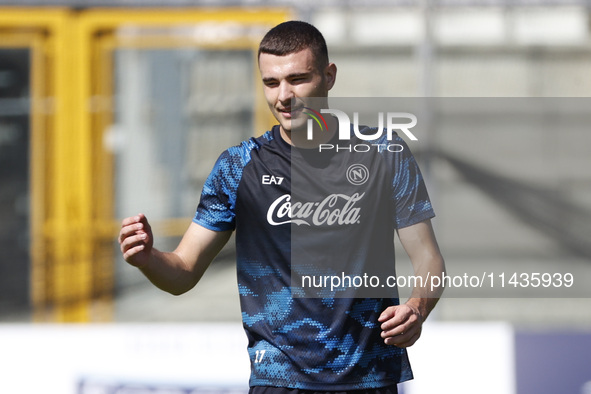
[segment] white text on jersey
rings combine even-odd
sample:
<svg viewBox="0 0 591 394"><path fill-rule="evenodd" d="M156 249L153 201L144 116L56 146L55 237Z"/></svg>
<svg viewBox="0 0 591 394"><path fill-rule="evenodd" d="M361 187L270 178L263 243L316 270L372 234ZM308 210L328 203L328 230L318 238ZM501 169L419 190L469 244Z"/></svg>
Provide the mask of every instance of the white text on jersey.
<svg viewBox="0 0 591 394"><path fill-rule="evenodd" d="M270 206L267 213L267 219L268 223L274 226L291 223L299 225L343 225L359 223L360 217L360 208L354 205L363 198L364 194L354 193L351 197L343 194L332 194L326 197L320 202L296 202L292 204L290 195L286 194L276 199Z"/></svg>
<svg viewBox="0 0 591 394"><path fill-rule="evenodd" d="M281 185L284 179L284 177L278 177L271 175L262 175L262 184L267 185Z"/></svg>

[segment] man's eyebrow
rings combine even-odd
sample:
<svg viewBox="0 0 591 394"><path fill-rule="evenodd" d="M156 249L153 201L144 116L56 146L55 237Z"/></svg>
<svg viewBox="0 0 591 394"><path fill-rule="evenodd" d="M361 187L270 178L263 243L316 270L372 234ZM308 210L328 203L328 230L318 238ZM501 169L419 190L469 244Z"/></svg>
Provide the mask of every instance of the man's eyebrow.
<svg viewBox="0 0 591 394"><path fill-rule="evenodd" d="M291 79L301 77L307 77L311 74L308 72L304 72L300 73L295 73L289 74L284 78L287 79ZM278 79L274 77L265 77L261 79L264 82L270 82L275 81Z"/></svg>
<svg viewBox="0 0 591 394"><path fill-rule="evenodd" d="M290 74L285 78L293 79L291 78L304 77L310 76L308 75L311 73L307 72L303 72L301 73L296 73Z"/></svg>

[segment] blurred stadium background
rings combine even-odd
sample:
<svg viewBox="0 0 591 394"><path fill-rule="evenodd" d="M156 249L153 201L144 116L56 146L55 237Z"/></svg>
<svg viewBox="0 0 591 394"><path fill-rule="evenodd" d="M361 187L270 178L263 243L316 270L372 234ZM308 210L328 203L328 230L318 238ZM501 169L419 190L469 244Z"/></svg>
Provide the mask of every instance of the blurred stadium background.
<svg viewBox="0 0 591 394"><path fill-rule="evenodd" d="M219 256L196 289L181 297L172 297L152 287L139 272L122 262L116 242L120 218L143 211L153 223L158 248L172 250L192 218L205 177L222 149L268 129L272 122L261 93L255 53L260 38L271 26L288 19L303 19L316 25L326 36L331 60L338 65L338 78L332 96L349 97L555 98L585 100L591 91L591 2L583 0L313 1L248 0L240 1L0 1L0 323L0 366L4 372L35 359L50 371L41 375L50 380L60 366L48 367L58 352L64 369L76 369L73 359L97 352L123 371L126 355L136 361L148 357L194 364L202 372L196 382L185 375L162 377L121 372L118 376L97 363L71 373L62 387L44 392L136 392L124 382L137 383L137 392L159 392L157 381L179 392L241 390L248 376L240 368L222 378L205 373L218 359L196 360L183 346L197 352L211 350L211 342L241 343L240 316L231 243ZM462 127L440 130L435 125L426 145L417 150L438 215L434 224L449 270L459 273L475 265L537 272L576 272L575 280L591 287L591 134L587 128L559 129L550 126L559 113L550 111L539 127L522 128L518 134L503 134L486 124L463 122ZM430 392L427 381L442 392L591 393L591 302L588 294L579 298L443 298L432 318L432 332L417 348L417 383L405 387L405 393ZM13 373L6 392L29 392L26 374ZM112 325L47 325L46 323L119 323ZM398 265L402 273L410 268L401 254ZM236 350L225 344L220 348L233 355ZM87 353L79 353L87 342L93 342ZM440 363L422 367L421 359ZM441 383L455 379L449 389ZM448 346L458 346L451 356Z"/></svg>

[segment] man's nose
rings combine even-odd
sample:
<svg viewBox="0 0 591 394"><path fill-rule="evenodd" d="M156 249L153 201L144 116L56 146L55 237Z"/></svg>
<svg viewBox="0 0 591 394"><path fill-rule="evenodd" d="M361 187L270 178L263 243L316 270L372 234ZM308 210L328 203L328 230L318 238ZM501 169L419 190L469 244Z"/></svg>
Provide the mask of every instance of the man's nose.
<svg viewBox="0 0 591 394"><path fill-rule="evenodd" d="M291 84L287 83L286 81L282 81L279 87L279 93L278 100L284 103L291 100L294 96L295 97Z"/></svg>

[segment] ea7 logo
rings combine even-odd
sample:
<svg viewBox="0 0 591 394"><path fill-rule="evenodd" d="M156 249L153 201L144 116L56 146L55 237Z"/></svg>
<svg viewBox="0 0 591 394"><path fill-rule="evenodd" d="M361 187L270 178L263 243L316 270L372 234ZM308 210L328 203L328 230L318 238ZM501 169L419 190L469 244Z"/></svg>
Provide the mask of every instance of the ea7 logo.
<svg viewBox="0 0 591 394"><path fill-rule="evenodd" d="M267 185L281 185L284 179L284 177L278 177L271 175L262 175L262 184Z"/></svg>

